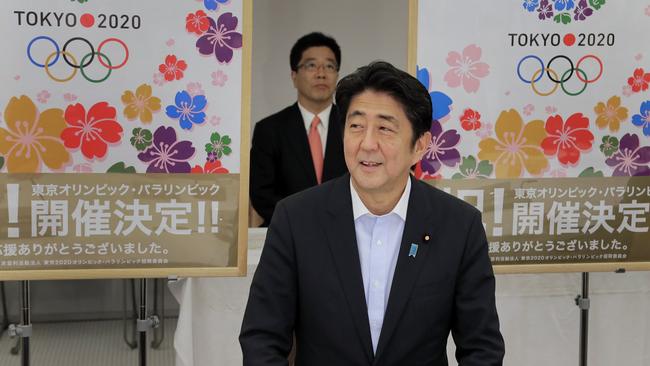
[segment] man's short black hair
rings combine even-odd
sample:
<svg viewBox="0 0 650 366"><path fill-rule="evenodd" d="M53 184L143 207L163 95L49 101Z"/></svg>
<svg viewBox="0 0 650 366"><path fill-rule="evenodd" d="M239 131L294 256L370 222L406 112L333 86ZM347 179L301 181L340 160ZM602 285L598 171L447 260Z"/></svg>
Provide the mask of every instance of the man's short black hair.
<svg viewBox="0 0 650 366"><path fill-rule="evenodd" d="M335 39L319 32L312 32L298 39L291 49L290 56L290 66L292 71L297 72L299 63L302 58L303 52L309 48L314 47L322 47L320 46L328 47L334 54L338 69L341 64L341 50Z"/></svg>
<svg viewBox="0 0 650 366"><path fill-rule="evenodd" d="M357 95L369 90L388 94L401 104L414 132L411 146L414 146L417 139L430 130L432 122L432 105L430 96L427 90L416 78L384 61L375 61L366 66L359 68L353 73L342 78L338 83L336 90L336 104L339 110L342 125L344 125L351 100Z"/></svg>

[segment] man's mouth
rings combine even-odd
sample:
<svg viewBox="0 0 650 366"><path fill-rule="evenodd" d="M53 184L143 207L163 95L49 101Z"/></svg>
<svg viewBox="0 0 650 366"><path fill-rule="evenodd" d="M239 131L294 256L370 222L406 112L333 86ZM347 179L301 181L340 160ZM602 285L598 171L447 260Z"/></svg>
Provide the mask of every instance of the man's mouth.
<svg viewBox="0 0 650 366"><path fill-rule="evenodd" d="M375 167L381 165L382 163L370 161L366 161L362 160L361 162L360 160L360 164L367 167Z"/></svg>

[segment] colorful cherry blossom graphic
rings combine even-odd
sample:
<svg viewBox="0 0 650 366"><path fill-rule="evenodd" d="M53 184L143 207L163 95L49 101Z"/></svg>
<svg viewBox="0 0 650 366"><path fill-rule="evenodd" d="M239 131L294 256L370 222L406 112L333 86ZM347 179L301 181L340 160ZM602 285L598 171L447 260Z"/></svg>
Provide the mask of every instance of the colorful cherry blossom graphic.
<svg viewBox="0 0 650 366"><path fill-rule="evenodd" d="M632 116L632 124L636 126L641 127L645 136L650 136L650 100L649 100L642 103L640 107L640 113Z"/></svg>
<svg viewBox="0 0 650 366"><path fill-rule="evenodd" d="M161 101L158 97L152 96L152 87L147 84L142 84L136 89L135 93L129 90L126 91L122 94L121 99L125 106L123 113L129 120L133 120L138 119L142 122L147 124L152 122L153 118L153 113L160 111L161 107Z"/></svg>
<svg viewBox="0 0 650 366"><path fill-rule="evenodd" d="M432 136L431 140L422 159L419 163L423 172L433 176L441 169L442 165L449 167L456 167L460 162L460 154L456 148L460 141L460 136L456 130L452 129L443 132L442 125L435 119L432 123L430 131Z"/></svg>
<svg viewBox="0 0 650 366"><path fill-rule="evenodd" d="M195 153L195 149L190 141L178 141L175 128L162 126L155 131L153 137L153 143L143 152L138 155L138 159L148 164L147 173L190 173L191 167L189 161Z"/></svg>
<svg viewBox="0 0 650 366"><path fill-rule="evenodd" d="M75 149L80 148L82 155L88 159L102 158L106 155L109 144L116 144L121 140L123 130L120 124L116 120L116 109L105 102L99 102L90 107L87 113L85 107L79 103L68 106L65 112L65 120L68 126L60 134L66 148L71 149Z"/></svg>
<svg viewBox="0 0 650 366"><path fill-rule="evenodd" d="M635 69L632 77L628 78L628 84L631 88L633 93L637 93L641 91L646 91L650 83L650 73L646 73L642 67Z"/></svg>
<svg viewBox="0 0 650 366"><path fill-rule="evenodd" d="M166 113L170 118L179 119L180 127L184 129L191 129L194 124L201 124L205 121L206 115L204 111L207 104L207 100L204 95L191 96L187 91L184 90L177 92L175 99L175 105L170 105L166 107Z"/></svg>
<svg viewBox="0 0 650 366"><path fill-rule="evenodd" d="M31 173L40 172L42 164L53 170L60 169L71 160L71 156L62 143L60 136L66 125L61 109L56 108L39 111L33 101L25 95L18 97L12 97L5 108L4 117L7 129L0 127L0 153L3 157L8 173Z"/></svg>
<svg viewBox="0 0 650 366"><path fill-rule="evenodd" d="M238 18L231 13L225 13L220 15L216 23L213 18L208 18L210 24L209 28L196 42L196 46L200 54L207 56L214 55L219 63L229 63L233 57L233 50L242 48L242 34L236 31L238 23Z"/></svg>
<svg viewBox="0 0 650 366"><path fill-rule="evenodd" d="M159 65L158 71L163 74L166 81L180 80L184 77L184 72L187 68L187 63L183 60L178 58L174 55L167 55L164 63Z"/></svg>
<svg viewBox="0 0 650 366"><path fill-rule="evenodd" d="M606 164L613 169L613 176L645 176L650 175L650 169L648 165L650 162L650 146L640 147L639 139L637 135L633 134L626 134L621 138L618 151L613 154L606 160Z"/></svg>
<svg viewBox="0 0 650 366"><path fill-rule="evenodd" d="M469 93L476 93L480 86L480 79L486 77L489 73L489 64L480 61L482 53L481 48L474 44L470 44L463 49L462 54L455 51L449 52L446 62L451 67L444 76L444 80L450 88L454 88L462 86L465 91Z"/></svg>
<svg viewBox="0 0 650 366"><path fill-rule="evenodd" d="M495 165L496 178L520 178L526 170L530 175L540 176L549 164L540 145L543 139L547 136L544 126L544 122L540 120L534 120L525 124L517 110L511 109L507 111L502 111L497 120L495 129L496 137L486 138L480 141L478 157L481 160L487 160Z"/></svg>
<svg viewBox="0 0 650 366"><path fill-rule="evenodd" d="M593 144L594 136L589 129L589 119L580 113L573 114L564 122L561 116L557 115L548 118L545 125L547 136L540 144L546 155L553 156L557 155L558 161L564 165L576 165L580 159L581 153L590 150Z"/></svg>

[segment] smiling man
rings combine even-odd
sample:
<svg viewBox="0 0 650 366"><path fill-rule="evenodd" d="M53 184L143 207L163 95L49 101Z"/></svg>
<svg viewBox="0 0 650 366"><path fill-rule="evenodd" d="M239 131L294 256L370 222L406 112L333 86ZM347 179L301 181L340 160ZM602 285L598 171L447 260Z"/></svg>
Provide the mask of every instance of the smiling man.
<svg viewBox="0 0 650 366"><path fill-rule="evenodd" d="M344 156L350 174L292 196L280 202L269 228L263 252L252 283L240 337L245 366L286 365L294 334L296 342L296 365L362 365L389 366L416 365L439 366L447 365L446 345L448 336L452 334L457 348L456 357L460 366L502 366L504 346L495 305L495 281L488 254L488 247L479 212L468 204L413 178L409 170L429 148L432 107L428 92L415 78L385 62L375 62L342 79L337 86L336 100L344 119Z"/></svg>
<svg viewBox="0 0 650 366"><path fill-rule="evenodd" d="M287 196L344 174L346 170L343 154L341 132L338 122L338 111L332 101L341 61L341 52L336 40L317 32L305 35L296 42L291 51L290 57L291 77L297 92L297 102L281 111L262 120L255 125L252 142L251 161L250 195L252 206L263 219L262 226L268 226L277 202Z"/></svg>

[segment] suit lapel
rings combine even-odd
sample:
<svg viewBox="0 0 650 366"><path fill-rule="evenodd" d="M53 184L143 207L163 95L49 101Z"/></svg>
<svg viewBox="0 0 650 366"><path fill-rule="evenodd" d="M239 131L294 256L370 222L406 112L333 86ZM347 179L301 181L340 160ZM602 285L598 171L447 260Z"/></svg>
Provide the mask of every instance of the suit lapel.
<svg viewBox="0 0 650 366"><path fill-rule="evenodd" d="M328 205L328 212L330 219L325 221L327 239L345 296L359 337L363 346L368 362L372 362L373 354L366 302L355 231L349 183L350 178L347 174L335 181L330 194Z"/></svg>
<svg viewBox="0 0 650 366"><path fill-rule="evenodd" d="M287 120L286 139L287 143L294 151L300 161L306 175L308 175L313 181L313 185L316 185L316 176L313 164L306 131L302 115L297 103L295 103L290 110L290 114Z"/></svg>
<svg viewBox="0 0 650 366"><path fill-rule="evenodd" d="M333 104L330 114L328 125L328 129L324 161L323 174L323 180L327 180L331 177L330 170L334 169L333 164L336 164L337 157L341 155L343 151L342 140L342 135L340 123L338 116L338 108Z"/></svg>
<svg viewBox="0 0 650 366"><path fill-rule="evenodd" d="M375 361L377 361L389 342L407 305L412 291L429 253L429 248L436 244L432 234L435 221L432 217L433 209L421 183L411 176L411 188L405 225L390 293L377 349ZM415 257L409 256L411 244L416 244L418 248ZM427 244L423 241L425 233L432 236Z"/></svg>

